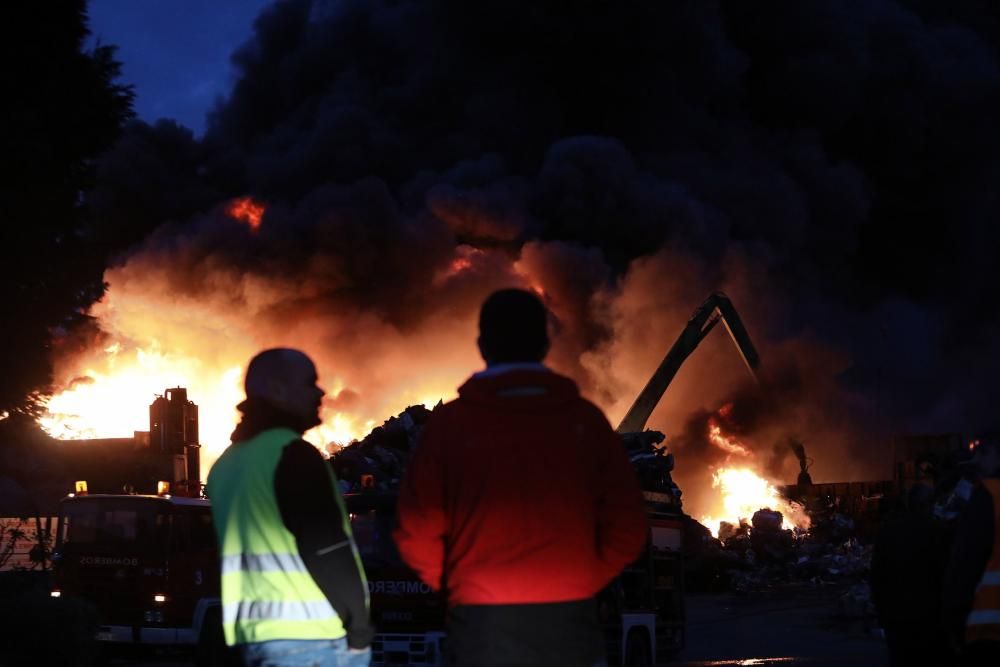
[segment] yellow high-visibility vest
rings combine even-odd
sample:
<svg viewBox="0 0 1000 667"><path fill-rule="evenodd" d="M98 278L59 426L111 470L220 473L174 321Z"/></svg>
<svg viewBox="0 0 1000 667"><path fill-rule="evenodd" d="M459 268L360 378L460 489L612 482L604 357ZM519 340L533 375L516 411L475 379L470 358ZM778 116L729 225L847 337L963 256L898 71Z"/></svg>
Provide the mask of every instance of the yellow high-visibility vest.
<svg viewBox="0 0 1000 667"><path fill-rule="evenodd" d="M211 469L206 489L210 498L221 558L221 588L225 638L228 645L277 640L337 639L346 635L342 621L307 569L298 551L295 537L283 524L274 489L274 474L285 447L301 437L291 429L278 428L264 431L247 441L230 445ZM332 471L328 469L330 481L343 518L345 534L350 538L350 526ZM350 544L363 579L364 573L352 538Z"/></svg>

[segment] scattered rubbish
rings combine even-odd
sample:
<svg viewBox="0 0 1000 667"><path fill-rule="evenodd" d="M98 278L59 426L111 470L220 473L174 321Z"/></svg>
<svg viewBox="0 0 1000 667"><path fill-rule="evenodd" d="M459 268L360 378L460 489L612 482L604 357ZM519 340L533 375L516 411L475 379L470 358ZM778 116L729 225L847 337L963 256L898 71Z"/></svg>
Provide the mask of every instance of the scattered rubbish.
<svg viewBox="0 0 1000 667"><path fill-rule="evenodd" d="M422 405L408 406L404 411L375 428L362 440L354 442L332 455L330 461L340 485L341 491L345 493L358 492L365 489L384 490L397 488L401 480L407 463L417 445L420 432L432 412Z"/></svg>
<svg viewBox="0 0 1000 667"><path fill-rule="evenodd" d="M740 593L763 591L789 585L818 587L836 584L850 586L841 603L844 616L864 615L871 604L865 580L870 567L871 548L856 539L854 522L832 505L816 508L809 512L812 523L809 530L783 528L784 516L778 511L764 507L739 523L721 522L718 539L694 519L684 516L685 576L691 590L728 590ZM360 441L356 441L336 452L330 459L343 493L397 489L410 458L417 447L420 433L432 411L418 404L411 406L374 429ZM621 434L623 445L644 490L655 493L671 510L680 512L682 492L672 478L675 460L659 431Z"/></svg>

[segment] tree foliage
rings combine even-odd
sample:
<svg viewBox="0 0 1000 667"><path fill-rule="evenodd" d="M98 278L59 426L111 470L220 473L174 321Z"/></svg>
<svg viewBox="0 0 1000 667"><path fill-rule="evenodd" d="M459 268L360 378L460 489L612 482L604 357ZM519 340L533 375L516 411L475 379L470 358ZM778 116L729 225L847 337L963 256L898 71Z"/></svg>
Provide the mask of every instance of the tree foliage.
<svg viewBox="0 0 1000 667"><path fill-rule="evenodd" d="M94 161L118 136L126 120L132 116L133 89L117 81L120 71L113 46L86 47L88 32L85 0L69 0L57 3L18 3L7 8L0 29L0 82L5 98L0 108L0 268L4 326L0 330L0 411L31 412L37 409L38 396L50 382L53 335L83 318L85 309L103 293L102 273L108 250L99 244L82 205L84 193L93 186Z"/></svg>

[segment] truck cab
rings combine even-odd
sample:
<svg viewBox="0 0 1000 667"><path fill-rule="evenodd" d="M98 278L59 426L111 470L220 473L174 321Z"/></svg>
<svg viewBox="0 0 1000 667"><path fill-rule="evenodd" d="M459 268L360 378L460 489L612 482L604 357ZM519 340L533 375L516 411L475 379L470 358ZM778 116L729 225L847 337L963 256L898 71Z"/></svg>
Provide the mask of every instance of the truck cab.
<svg viewBox="0 0 1000 667"><path fill-rule="evenodd" d="M397 494L393 492L348 494L344 496L353 534L367 575L370 596L372 621L378 632L372 644L372 665L444 665L445 619L445 599L420 580L416 573L403 563L392 538L396 509Z"/></svg>
<svg viewBox="0 0 1000 667"><path fill-rule="evenodd" d="M637 560L630 565L597 596L599 616L605 632L608 664L629 667L663 664L675 657L685 644L685 611L683 582L682 527L683 517L672 494L649 491L643 491L650 525L650 535L645 548Z"/></svg>
<svg viewBox="0 0 1000 667"><path fill-rule="evenodd" d="M80 597L92 603L99 611L98 641L110 644L155 645L191 645L217 643L221 632L221 610L218 560L209 502L205 499L160 495L72 494L60 502L53 562L52 597Z"/></svg>

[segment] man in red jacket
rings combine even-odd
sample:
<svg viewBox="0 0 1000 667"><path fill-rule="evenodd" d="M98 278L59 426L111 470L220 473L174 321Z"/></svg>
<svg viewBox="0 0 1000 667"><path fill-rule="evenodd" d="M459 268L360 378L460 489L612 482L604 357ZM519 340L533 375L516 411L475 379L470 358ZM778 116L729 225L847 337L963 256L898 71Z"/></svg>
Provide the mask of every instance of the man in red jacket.
<svg viewBox="0 0 1000 667"><path fill-rule="evenodd" d="M622 444L599 409L579 395L575 382L549 370L541 363L549 348L546 307L531 293L508 288L492 294L481 307L479 347L488 367L461 385L458 399L434 410L408 468L399 497L396 542L402 557L430 587L446 592L449 605L448 640L453 665L557 665L589 667L604 664L604 640L597 620L594 596L638 556L647 538L647 523L641 491Z"/></svg>

